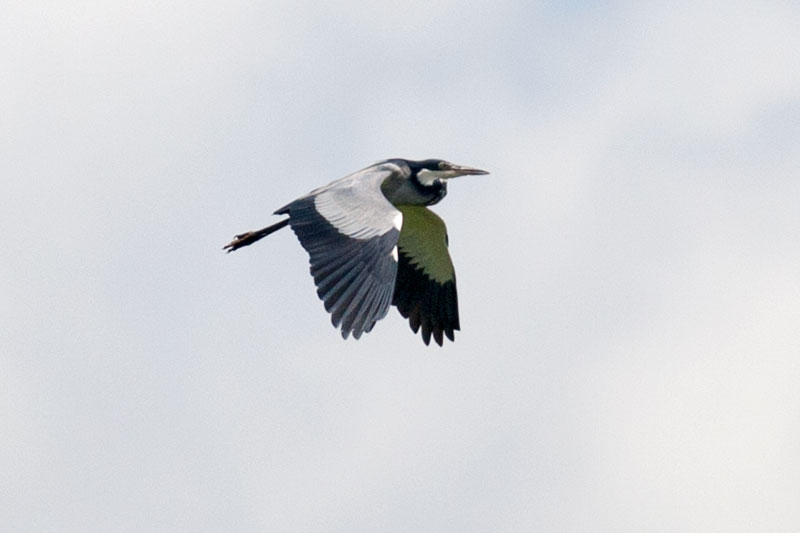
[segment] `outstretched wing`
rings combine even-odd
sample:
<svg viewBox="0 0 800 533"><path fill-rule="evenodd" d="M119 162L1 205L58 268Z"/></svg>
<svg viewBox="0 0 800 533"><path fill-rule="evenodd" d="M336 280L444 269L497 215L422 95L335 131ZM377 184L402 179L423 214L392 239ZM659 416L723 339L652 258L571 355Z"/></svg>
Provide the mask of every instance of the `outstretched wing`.
<svg viewBox="0 0 800 533"><path fill-rule="evenodd" d="M334 327L341 327L342 336L346 339L351 332L355 338L371 330L375 323L386 315L391 302L397 270L397 243L403 216L381 193L381 183L394 172L391 166L386 165L362 170L314 191L280 209L275 214L289 214L289 224L310 256L310 271L317 287L317 293L331 317Z"/></svg>
<svg viewBox="0 0 800 533"><path fill-rule="evenodd" d="M459 323L455 273L448 251L446 227L442 219L424 206L398 206L403 215L403 223L398 242L399 262L394 294L392 303L397 307L402 316L409 319L410 326L415 333L421 328L424 342L429 345L431 334L439 345L443 345L443 333L453 342L455 330L459 330Z"/></svg>

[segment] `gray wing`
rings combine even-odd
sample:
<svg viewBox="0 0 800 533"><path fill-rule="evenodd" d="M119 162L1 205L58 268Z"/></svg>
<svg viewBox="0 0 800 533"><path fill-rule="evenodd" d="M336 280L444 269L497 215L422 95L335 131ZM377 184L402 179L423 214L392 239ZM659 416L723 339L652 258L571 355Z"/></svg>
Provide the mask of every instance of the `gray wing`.
<svg viewBox="0 0 800 533"><path fill-rule="evenodd" d="M362 170L314 191L280 209L275 214L289 214L289 224L310 256L310 271L317 287L317 293L331 317L334 327L341 327L342 336L346 339L351 332L355 338L371 330L375 323L386 315L391 304L397 270L397 243L402 222L402 214L390 204L381 191L381 183L394 172L392 165L382 165Z"/></svg>
<svg viewBox="0 0 800 533"><path fill-rule="evenodd" d="M399 263L393 302L402 316L409 319L409 324L415 333L421 328L422 339L428 345L432 334L438 345L443 345L443 335L454 341L454 331L460 328L458 310L455 271L448 251L446 227L442 219L424 206L402 206L403 224L398 243L399 253Z"/></svg>

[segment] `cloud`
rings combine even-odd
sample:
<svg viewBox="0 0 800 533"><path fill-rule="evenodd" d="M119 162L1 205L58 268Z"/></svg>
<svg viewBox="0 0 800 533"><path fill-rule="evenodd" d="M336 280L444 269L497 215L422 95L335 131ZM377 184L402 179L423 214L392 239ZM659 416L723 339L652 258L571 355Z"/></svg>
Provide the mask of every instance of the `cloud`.
<svg viewBox="0 0 800 533"><path fill-rule="evenodd" d="M85 3L10 7L0 49L14 76L2 91L2 142L5 254L2 266L2 415L9 425L0 442L10 497L2 512L12 528L220 529L381 529L638 530L656 520L668 530L790 528L800 520L796 508L797 376L797 181L798 11L790 4L495 4L418 3L376 7L371 3L170 4ZM447 221L458 278L463 329L454 344L430 351L394 313L358 342L342 342L315 295L304 252L288 231L228 257L218 249L232 234L269 222L272 210L328 180L387 156L441 157L491 170L490 176L459 179L436 210Z"/></svg>

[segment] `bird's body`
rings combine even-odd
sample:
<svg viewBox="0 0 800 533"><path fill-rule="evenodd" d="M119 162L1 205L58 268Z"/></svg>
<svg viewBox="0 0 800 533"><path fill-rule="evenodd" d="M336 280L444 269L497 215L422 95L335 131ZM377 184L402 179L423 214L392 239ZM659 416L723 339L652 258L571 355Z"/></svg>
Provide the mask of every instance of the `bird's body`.
<svg viewBox="0 0 800 533"><path fill-rule="evenodd" d="M388 313L389 305L395 305L416 333L421 327L424 343L429 344L431 336L442 346L444 334L452 341L459 324L454 268L448 254L446 228L443 221L426 207L440 201L447 194L446 180L457 176L487 172L438 160L411 161L400 159L388 159L320 187L279 209L274 213L290 217L264 229L239 235L225 247L229 252L250 244L289 224L310 256L310 270L326 310L331 313L334 327L340 327L344 338L351 334L357 339Z"/></svg>

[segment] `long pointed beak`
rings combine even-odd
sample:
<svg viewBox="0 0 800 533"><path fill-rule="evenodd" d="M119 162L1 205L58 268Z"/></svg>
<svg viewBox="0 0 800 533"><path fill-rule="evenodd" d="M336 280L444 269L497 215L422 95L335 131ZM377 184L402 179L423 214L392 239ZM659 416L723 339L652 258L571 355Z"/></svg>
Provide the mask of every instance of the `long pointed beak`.
<svg viewBox="0 0 800 533"><path fill-rule="evenodd" d="M454 165L449 170L454 173L452 177L456 177L468 175L485 175L490 173L484 170L479 169L465 166Z"/></svg>

